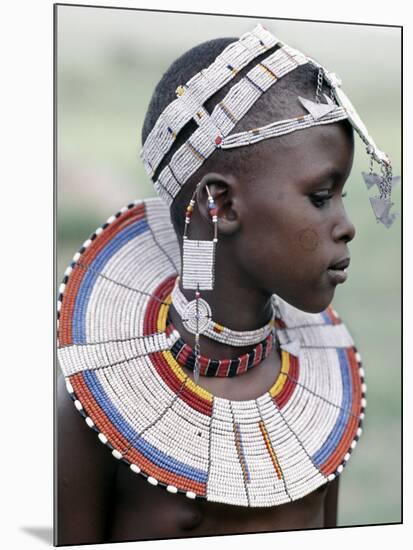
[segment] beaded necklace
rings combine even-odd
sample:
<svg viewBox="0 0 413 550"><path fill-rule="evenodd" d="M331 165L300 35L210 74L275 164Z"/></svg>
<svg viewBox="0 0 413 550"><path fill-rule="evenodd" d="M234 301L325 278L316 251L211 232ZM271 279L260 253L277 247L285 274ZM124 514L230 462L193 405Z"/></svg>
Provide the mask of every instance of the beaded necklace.
<svg viewBox="0 0 413 550"><path fill-rule="evenodd" d="M271 332L274 326L274 317L265 325L259 329L247 331L236 331L223 326L223 325L212 320L209 314L207 327L203 329L202 334L221 343L234 346L241 346L253 345L265 339ZM195 333L190 323L185 323L185 313L187 310L189 302L180 289L179 284L180 278L178 276L172 292L172 303L180 317L183 319L185 327L190 332Z"/></svg>
<svg viewBox="0 0 413 550"><path fill-rule="evenodd" d="M269 354L272 348L274 336L272 331L267 337L250 351L237 358L229 359L218 359L220 360L211 359L201 355L199 358L200 368L200 375L210 377L232 377L246 372L261 363ZM175 360L182 366L194 372L195 364L195 351L187 344L184 341L170 320L165 330L168 335L176 331L178 338L170 350Z"/></svg>
<svg viewBox="0 0 413 550"><path fill-rule="evenodd" d="M85 241L69 266L59 289L58 312L58 357L72 401L86 423L115 457L153 485L158 485L173 493L181 493L190 498L250 507L274 506L300 499L340 474L350 458L360 436L365 404L365 386L361 358L347 329L331 306L319 314L301 312L278 297L275 323L281 344L281 371L271 387L256 399L237 401L215 396L192 381L175 359L171 350L179 337L166 329L172 290L179 272L179 249L167 208L159 198L133 202L113 216ZM298 341L301 348L299 357L289 353L286 343Z"/></svg>

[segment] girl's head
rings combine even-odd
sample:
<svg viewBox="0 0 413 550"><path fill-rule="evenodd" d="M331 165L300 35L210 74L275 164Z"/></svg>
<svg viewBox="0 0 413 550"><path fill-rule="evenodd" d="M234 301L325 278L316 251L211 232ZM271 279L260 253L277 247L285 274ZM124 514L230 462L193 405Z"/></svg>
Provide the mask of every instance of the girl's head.
<svg viewBox="0 0 413 550"><path fill-rule="evenodd" d="M215 150L187 180L171 204L171 219L180 243L184 230L185 210L197 185L196 207L191 224L191 239L212 239L211 221L208 214L207 185L218 207L218 240L216 266L216 280L231 273L234 283L268 295L275 293L299 309L310 312L322 312L331 302L338 281L327 268L349 257L348 243L355 237L355 229L344 210L343 188L352 168L354 149L353 126L347 119L297 131L246 146ZM298 96L314 101L317 88L319 97L331 96L331 89L312 63L304 63L280 78L257 100L230 132L235 133L308 114ZM222 38L203 43L186 52L171 65L155 88L142 129L142 144L146 141L160 115L175 98L177 88L214 62L217 56L237 38ZM241 80L258 63L280 48L279 43L254 59L202 105L209 114L235 84ZM153 175L154 182L174 155L193 134L199 125L192 119L183 127Z"/></svg>

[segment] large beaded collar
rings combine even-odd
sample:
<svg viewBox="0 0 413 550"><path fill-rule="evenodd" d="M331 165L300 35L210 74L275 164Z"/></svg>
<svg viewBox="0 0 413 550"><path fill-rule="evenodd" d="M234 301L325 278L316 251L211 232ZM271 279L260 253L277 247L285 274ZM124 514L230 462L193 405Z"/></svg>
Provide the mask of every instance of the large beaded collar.
<svg viewBox="0 0 413 550"><path fill-rule="evenodd" d="M83 245L67 269L59 291L58 312L58 359L75 406L87 424L118 460L123 461L135 473L173 493L181 492L188 497L249 507L274 506L299 499L332 480L343 471L360 436L365 404L364 376L360 356L346 327L331 305L319 314L304 313L276 296L280 314L275 323L282 343L298 340L300 344L299 358L282 349L282 369L271 388L256 399L237 401L215 396L192 381L170 353L176 337L165 328L174 282L180 270L179 249L167 208L159 198L133 202L106 221Z"/></svg>

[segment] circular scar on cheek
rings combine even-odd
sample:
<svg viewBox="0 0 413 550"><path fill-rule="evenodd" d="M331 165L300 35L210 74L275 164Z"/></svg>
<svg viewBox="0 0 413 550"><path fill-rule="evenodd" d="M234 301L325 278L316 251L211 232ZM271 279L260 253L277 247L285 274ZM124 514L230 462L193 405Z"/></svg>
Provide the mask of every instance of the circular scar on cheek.
<svg viewBox="0 0 413 550"><path fill-rule="evenodd" d="M319 238L317 232L312 229L302 229L297 233L298 241L302 249L308 251L314 251L317 247L319 242Z"/></svg>

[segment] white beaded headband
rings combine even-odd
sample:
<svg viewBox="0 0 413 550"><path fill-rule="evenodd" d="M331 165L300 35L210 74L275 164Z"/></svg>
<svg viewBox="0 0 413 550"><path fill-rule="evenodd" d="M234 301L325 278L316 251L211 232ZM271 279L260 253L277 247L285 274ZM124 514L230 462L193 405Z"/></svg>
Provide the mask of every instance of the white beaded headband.
<svg viewBox="0 0 413 550"><path fill-rule="evenodd" d="M287 134L297 130L348 119L363 141L371 160L369 173L363 172L363 177L368 188L375 184L380 190L379 196L369 197L377 221L389 228L399 214L390 212L392 187L399 178L392 175L392 167L388 156L377 147L351 102L341 88L341 80L311 58L281 42L259 23L250 33L245 33L238 41L231 44L217 57L213 64L193 77L183 86L179 86L176 92L178 96L161 114L145 142L140 155L149 176L153 179L157 169L174 142L180 129L193 118L198 126L189 138L173 155L154 182L155 189L163 200L170 206L184 184L216 149L226 149L253 144L262 140ZM309 114L275 122L262 127L230 135L231 131L261 96L281 78L296 68L307 63L313 64L319 71L316 102L297 97ZM233 78L241 68L276 44L280 46L276 51L258 63L237 83L232 87L222 101L217 104L210 115L203 106L204 102ZM320 103L319 96L323 78L331 86L331 99L324 94L327 103ZM381 165L381 175L373 173L373 159Z"/></svg>

